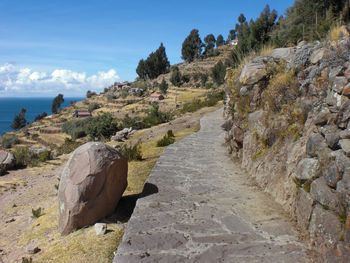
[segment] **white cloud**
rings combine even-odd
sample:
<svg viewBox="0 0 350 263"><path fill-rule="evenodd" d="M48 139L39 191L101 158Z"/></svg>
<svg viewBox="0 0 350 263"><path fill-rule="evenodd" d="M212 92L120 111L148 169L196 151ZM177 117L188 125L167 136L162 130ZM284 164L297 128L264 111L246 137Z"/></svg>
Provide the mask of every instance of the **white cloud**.
<svg viewBox="0 0 350 263"><path fill-rule="evenodd" d="M80 73L72 71L68 69L56 69L50 73L46 72L37 72L27 68L18 68L13 64L7 63L0 66L0 96L54 96L61 92L66 96L84 96L87 90L90 90L99 92L116 81L120 79L115 70L111 69L106 72L99 72L96 74L88 76L85 72Z"/></svg>

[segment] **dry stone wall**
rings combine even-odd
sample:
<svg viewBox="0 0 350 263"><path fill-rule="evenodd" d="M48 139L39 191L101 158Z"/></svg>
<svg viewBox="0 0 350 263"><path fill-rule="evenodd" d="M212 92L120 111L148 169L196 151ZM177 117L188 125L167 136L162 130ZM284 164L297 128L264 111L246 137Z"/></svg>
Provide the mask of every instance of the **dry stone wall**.
<svg viewBox="0 0 350 263"><path fill-rule="evenodd" d="M269 56L254 58L241 69L229 69L226 76L227 84L225 112L227 122L223 125L227 132L225 140L232 157L240 160L242 167L246 168L264 190L270 193L295 219L313 246L321 252L326 262L346 262L350 257L350 102L350 38L345 38L340 41L308 44L303 43L296 47L275 49Z"/></svg>

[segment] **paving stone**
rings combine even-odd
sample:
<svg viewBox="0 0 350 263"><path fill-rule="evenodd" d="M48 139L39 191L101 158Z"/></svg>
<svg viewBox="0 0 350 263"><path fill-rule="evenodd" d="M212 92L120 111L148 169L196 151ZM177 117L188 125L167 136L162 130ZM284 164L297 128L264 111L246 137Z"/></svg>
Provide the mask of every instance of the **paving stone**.
<svg viewBox="0 0 350 263"><path fill-rule="evenodd" d="M247 179L247 174L226 155L227 150L222 144L226 133L220 128L223 122L222 115L222 109L207 115L201 119L201 130L167 147L157 162L147 180L147 184L151 184L158 190L153 193L138 199L133 213L127 225L123 239L117 251L113 262L216 262L312 262L307 246L297 239L298 233L290 219L281 206L274 202L272 198L264 192L257 190L256 186Z"/></svg>

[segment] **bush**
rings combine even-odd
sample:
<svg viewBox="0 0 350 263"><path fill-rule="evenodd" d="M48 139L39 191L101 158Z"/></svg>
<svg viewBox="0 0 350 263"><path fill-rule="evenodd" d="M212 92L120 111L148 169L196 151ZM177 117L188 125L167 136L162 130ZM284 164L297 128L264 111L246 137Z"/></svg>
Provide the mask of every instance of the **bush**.
<svg viewBox="0 0 350 263"><path fill-rule="evenodd" d="M182 79L181 77L183 83L188 83L190 80L190 76L188 75L182 75Z"/></svg>
<svg viewBox="0 0 350 263"><path fill-rule="evenodd" d="M45 112L41 113L43 114L39 114L35 117L34 121L38 121L46 117L47 115L47 113Z"/></svg>
<svg viewBox="0 0 350 263"><path fill-rule="evenodd" d="M33 209L32 207L32 218L39 218L41 215L41 210L42 210L40 206L38 209Z"/></svg>
<svg viewBox="0 0 350 263"><path fill-rule="evenodd" d="M14 145L21 143L20 142L16 135L12 134L4 134L2 137L2 145L3 147L9 149L7 148L11 148Z"/></svg>
<svg viewBox="0 0 350 263"><path fill-rule="evenodd" d="M159 106L156 102L152 104L152 109L147 112L147 116L143 118L143 122L147 125L152 126L167 122L171 120L172 119L172 115L170 113L166 112L162 112L159 110Z"/></svg>
<svg viewBox="0 0 350 263"><path fill-rule="evenodd" d="M87 130L85 131L90 137L93 140L109 139L118 129L117 120L112 117L111 113L104 113L97 116L98 117L91 118L87 126Z"/></svg>
<svg viewBox="0 0 350 263"><path fill-rule="evenodd" d="M174 143L175 141L174 134L173 136L172 130L169 130L167 134L166 135L165 134L163 138L158 141L157 142L157 147L164 147ZM170 133L170 137L169 135Z"/></svg>
<svg viewBox="0 0 350 263"><path fill-rule="evenodd" d="M140 129L144 128L140 126L141 122L138 117L132 118L131 118L127 113L121 123L120 128L119 126L120 130L121 130L125 128L129 128L132 127L134 129Z"/></svg>
<svg viewBox="0 0 350 263"><path fill-rule="evenodd" d="M111 102L115 99L117 99L117 96L113 95L108 95L107 97L107 101L110 102Z"/></svg>
<svg viewBox="0 0 350 263"><path fill-rule="evenodd" d="M45 162L52 159L51 152L47 150L43 151L38 154L38 160L41 162Z"/></svg>
<svg viewBox="0 0 350 263"><path fill-rule="evenodd" d="M125 88L123 91L122 89L121 96L124 100L128 95L128 92Z"/></svg>
<svg viewBox="0 0 350 263"><path fill-rule="evenodd" d="M226 68L224 64L220 61L212 68L212 73L211 71L212 77L213 79L216 84L220 85L224 83L225 76L226 72Z"/></svg>
<svg viewBox="0 0 350 263"><path fill-rule="evenodd" d="M76 120L65 122L62 127L62 131L68 134L72 137L73 140L77 140L75 139L80 138L87 136L87 134L88 128L92 118L88 118L86 119Z"/></svg>
<svg viewBox="0 0 350 263"><path fill-rule="evenodd" d="M201 83L202 87L205 87L206 83L208 79L208 75L206 74L201 74L200 79L201 77Z"/></svg>
<svg viewBox="0 0 350 263"><path fill-rule="evenodd" d="M38 160L34 152L33 152L27 147L17 147L13 153L16 161L16 168L23 168L29 165L30 166L37 166L38 164Z"/></svg>
<svg viewBox="0 0 350 263"><path fill-rule="evenodd" d="M100 105L97 103L91 103L90 105L89 103L88 110L90 113L94 111L95 110L100 108Z"/></svg>
<svg viewBox="0 0 350 263"><path fill-rule="evenodd" d="M67 138L66 137L64 144L60 146L57 150L57 153L60 154L66 154L70 153L83 144L82 142L78 142L74 140Z"/></svg>
<svg viewBox="0 0 350 263"><path fill-rule="evenodd" d="M88 90L86 94L86 98L91 98L93 96L97 95L96 92L91 92L93 91Z"/></svg>
<svg viewBox="0 0 350 263"><path fill-rule="evenodd" d="M182 77L181 72L180 72L178 67L174 67L170 78L170 82L175 86L180 87L182 84Z"/></svg>
<svg viewBox="0 0 350 263"><path fill-rule="evenodd" d="M123 144L120 149L120 153L129 161L136 160L142 160L142 155L139 143L138 143L133 146L130 146L126 144Z"/></svg>
<svg viewBox="0 0 350 263"><path fill-rule="evenodd" d="M170 137L174 138L175 136L172 130L168 130L167 135L169 137Z"/></svg>

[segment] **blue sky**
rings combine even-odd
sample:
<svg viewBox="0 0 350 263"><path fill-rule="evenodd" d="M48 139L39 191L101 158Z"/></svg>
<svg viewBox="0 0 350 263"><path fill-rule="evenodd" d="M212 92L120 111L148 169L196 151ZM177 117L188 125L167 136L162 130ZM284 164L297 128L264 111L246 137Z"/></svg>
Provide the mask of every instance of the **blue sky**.
<svg viewBox="0 0 350 263"><path fill-rule="evenodd" d="M135 69L139 60L158 48L159 44L163 41L169 59L172 64L181 62L181 43L193 28L198 29L202 39L211 32L216 36L221 33L226 39L229 30L234 28L238 16L242 12L248 19L257 17L267 3L271 9L276 9L279 14L283 14L286 8L294 3L294 0L246 1L225 0L209 1L188 0L168 1L151 0L147 1L124 1L99 0L71 1L63 0L59 1L37 0L30 1L20 0L0 0L0 96L54 96L60 88L68 96L85 95L87 88L99 91L109 83L120 80L134 80L136 76Z"/></svg>

